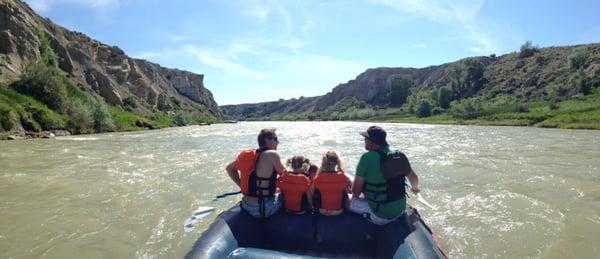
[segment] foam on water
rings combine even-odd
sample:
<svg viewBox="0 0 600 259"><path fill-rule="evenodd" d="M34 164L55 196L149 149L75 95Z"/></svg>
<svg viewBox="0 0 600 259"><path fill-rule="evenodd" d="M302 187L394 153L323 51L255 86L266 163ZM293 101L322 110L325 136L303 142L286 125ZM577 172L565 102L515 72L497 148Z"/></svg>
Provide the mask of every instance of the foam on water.
<svg viewBox="0 0 600 259"><path fill-rule="evenodd" d="M256 135L261 128L275 127L280 138L279 152L282 160L294 155L305 155L314 163L319 164L323 152L332 149L338 152L348 172L354 172L359 158L364 152L364 143L358 133L374 123L343 122L251 122L234 124L174 128L141 132L59 137L59 141L47 140L16 142L0 142L0 223L0 257L99 258L111 257L180 258L190 249L194 241L218 213L235 204L240 199L235 196L212 201L216 195L239 190L223 170L241 149L256 148ZM600 253L595 240L600 239L600 161L596 158L600 151L600 136L594 131L552 130L529 128L425 125L381 123L388 132L389 142L408 156L412 167L420 178L423 197L438 209L432 210L415 203L450 257L465 258L482 257L505 258L539 257L570 258L590 258ZM200 207L215 207L215 212L193 223L194 228L187 232L181 225Z"/></svg>

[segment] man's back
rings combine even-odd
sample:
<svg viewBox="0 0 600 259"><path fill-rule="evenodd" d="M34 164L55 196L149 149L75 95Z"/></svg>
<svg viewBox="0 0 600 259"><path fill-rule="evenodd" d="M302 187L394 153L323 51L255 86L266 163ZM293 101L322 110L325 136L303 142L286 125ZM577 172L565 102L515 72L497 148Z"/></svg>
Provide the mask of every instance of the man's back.
<svg viewBox="0 0 600 259"><path fill-rule="evenodd" d="M267 178L271 177L275 170L275 166L276 162L281 161L279 160L279 156L275 150L266 150L261 153L260 157L257 162L256 167L256 175L259 177L263 178Z"/></svg>

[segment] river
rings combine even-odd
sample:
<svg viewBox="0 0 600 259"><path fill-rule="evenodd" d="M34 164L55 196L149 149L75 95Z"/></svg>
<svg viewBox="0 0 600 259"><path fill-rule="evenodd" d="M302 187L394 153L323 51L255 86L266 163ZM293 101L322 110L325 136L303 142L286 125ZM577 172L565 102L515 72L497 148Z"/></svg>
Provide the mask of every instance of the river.
<svg viewBox="0 0 600 259"><path fill-rule="evenodd" d="M282 158L303 154L319 165L321 153L331 149L337 151L349 172L353 172L360 156L364 151L362 137L357 134L372 124L360 122L243 122L245 123L186 127L137 132L71 136L58 138L0 142L0 258L180 258L191 248L194 241L219 212L235 204L238 198L231 197L215 202L211 201L216 194L237 190L223 169L241 149L255 148L257 133L263 127L276 127L280 141L279 152ZM600 131L545 129L521 127L497 127L397 124L378 123L388 131L388 142L406 153L420 178L423 197L438 208L433 210L413 202L439 239L441 246L451 258L594 258L600 253ZM205 218L193 232L183 232L183 222L198 206L215 206L217 211Z"/></svg>

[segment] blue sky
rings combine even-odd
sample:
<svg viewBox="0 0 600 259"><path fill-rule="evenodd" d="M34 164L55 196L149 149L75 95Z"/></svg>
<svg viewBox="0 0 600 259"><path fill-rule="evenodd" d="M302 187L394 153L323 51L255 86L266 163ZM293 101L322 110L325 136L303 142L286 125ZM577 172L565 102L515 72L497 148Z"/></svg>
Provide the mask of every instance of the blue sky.
<svg viewBox="0 0 600 259"><path fill-rule="evenodd" d="M69 29L81 32L106 44L118 46L131 56L146 59L164 66L205 74L205 84L220 105L257 102L325 94L337 85L353 79L367 68L380 67L422 67L454 61L465 57L495 54L500 55L517 50L527 39L540 47L600 42L600 1L559 1L451 0L447 1L429 0L280 0L196 0L25 0L29 5L40 14Z"/></svg>

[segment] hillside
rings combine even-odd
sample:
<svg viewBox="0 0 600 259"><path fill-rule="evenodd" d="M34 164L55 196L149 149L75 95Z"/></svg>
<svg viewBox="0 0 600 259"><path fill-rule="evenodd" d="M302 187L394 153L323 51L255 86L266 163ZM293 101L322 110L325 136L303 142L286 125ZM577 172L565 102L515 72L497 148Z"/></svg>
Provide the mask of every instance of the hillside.
<svg viewBox="0 0 600 259"><path fill-rule="evenodd" d="M221 107L224 115L237 120L380 120L452 123L463 123L468 120L486 124L505 124L551 126L542 122L560 113L525 120L510 118L494 123L498 118L490 115L504 113L530 113L529 109L543 106L555 111L559 111L560 103L568 101L578 101L586 102L595 95L595 90L600 84L600 44L590 44L574 46L539 48L528 42L522 46L520 51L499 56L475 57L463 59L455 62L422 68L377 68L369 69L346 83L338 85L325 95L308 98L284 100L253 104L229 105ZM589 122L586 128L600 128L600 120ZM597 109L586 106L587 111Z"/></svg>
<svg viewBox="0 0 600 259"><path fill-rule="evenodd" d="M143 60L129 57L122 50L115 46L109 46L80 33L67 30L38 15L25 3L19 0L0 0L0 87L3 93L0 97L5 99L20 93L24 99L30 98L41 103L32 106L52 111L67 124L77 124L73 119L74 114L67 112L73 108L74 103L81 103L92 108L99 105L105 107L116 127L102 129L94 128L86 130L92 132L111 130L126 130L138 128L150 128L188 124L214 122L221 118L221 113L210 91L204 87L203 75L168 68ZM59 87L69 89L71 95L65 96L69 101L65 107L54 107L43 100L43 96L36 96L36 89L32 89L32 81L23 81L34 72L47 71L38 65L43 62L50 67L56 67L59 72L48 72L63 81ZM0 108L0 131L33 131L54 129L56 127L35 127L28 124L44 124L27 111L25 103L13 101L4 102ZM73 125L62 128L77 132ZM75 99L74 91L84 95Z"/></svg>

